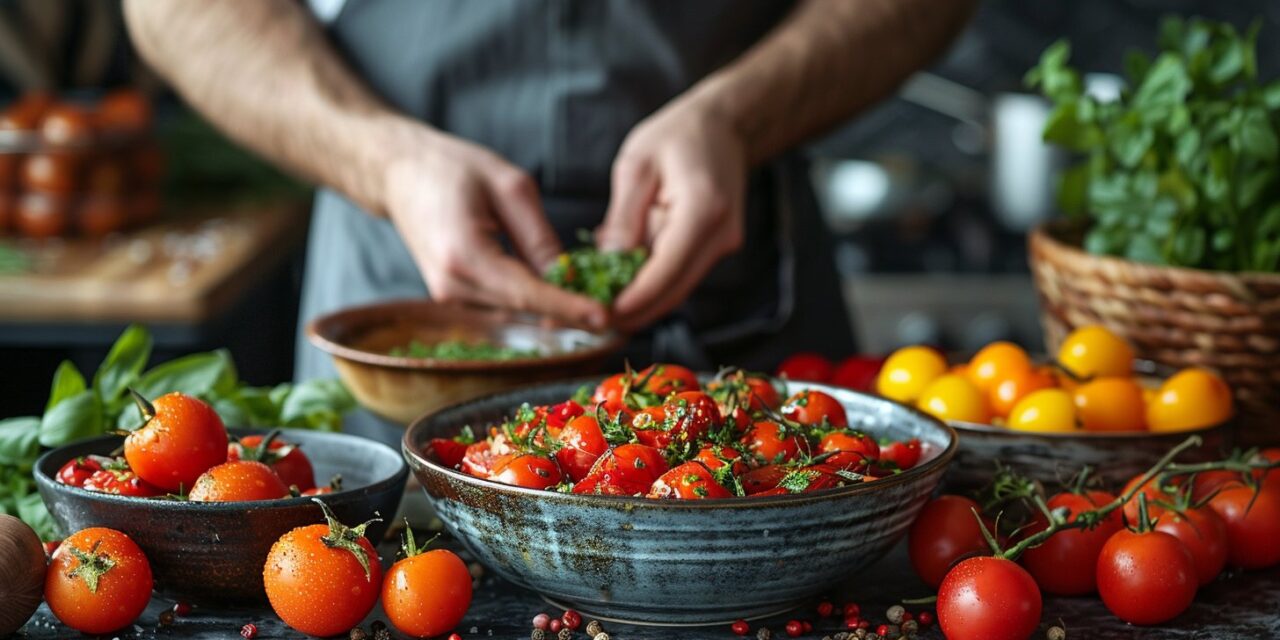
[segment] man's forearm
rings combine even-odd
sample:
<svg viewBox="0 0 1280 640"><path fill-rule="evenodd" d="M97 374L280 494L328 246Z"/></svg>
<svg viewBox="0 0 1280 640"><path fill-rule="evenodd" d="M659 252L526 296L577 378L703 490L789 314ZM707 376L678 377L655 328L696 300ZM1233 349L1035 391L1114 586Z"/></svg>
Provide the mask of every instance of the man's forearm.
<svg viewBox="0 0 1280 640"><path fill-rule="evenodd" d="M776 30L732 63L702 81L683 96L732 121L746 139L751 162L760 161L825 130L891 93L904 79L939 55L969 17L975 0L805 0Z"/></svg>
<svg viewBox="0 0 1280 640"><path fill-rule="evenodd" d="M390 111L367 90L332 49L319 26L299 3L289 0L221 0L213 2L190 2L182 0L127 0L124 10L136 48L194 107L238 141L308 179L337 188L372 212L383 212L383 175L396 147L422 136L426 129Z"/></svg>

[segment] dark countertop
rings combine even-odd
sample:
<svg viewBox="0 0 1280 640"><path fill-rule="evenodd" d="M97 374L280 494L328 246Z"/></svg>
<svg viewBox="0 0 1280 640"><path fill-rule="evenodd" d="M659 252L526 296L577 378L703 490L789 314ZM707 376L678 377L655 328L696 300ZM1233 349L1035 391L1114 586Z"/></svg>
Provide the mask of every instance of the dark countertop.
<svg viewBox="0 0 1280 640"><path fill-rule="evenodd" d="M1202 589L1191 609L1167 626L1147 628L1129 626L1112 616L1096 598L1049 598L1045 603L1040 639L1044 630L1061 619L1067 625L1068 637L1095 640L1146 639L1175 640L1193 639L1244 640L1280 638L1280 567L1222 578ZM166 628L158 627L158 615L172 603L157 597L134 627L108 637L113 640L165 638L201 640L239 639L238 630L248 621L258 626L260 638L306 638L285 626L265 608L214 610L200 608ZM537 595L487 574L475 593L471 609L457 631L465 638L492 638L511 640L529 637L531 617L540 612L557 612ZM846 587L833 596L833 602L857 601L874 626L884 622L884 610L899 599L928 596L928 589L916 579L907 562L904 545L899 545L889 556L850 579ZM604 629L617 640L688 640L704 638L735 638L726 626L679 629L604 623ZM44 606L16 637L35 640L75 638L79 635L61 625ZM830 618L820 623L808 638L819 639L838 630L840 618ZM762 624L774 630L776 638L787 638L782 631L788 616L752 623L753 633ZM797 611L791 617L817 619L812 606ZM942 638L936 628L920 635L921 640ZM391 544L380 549L386 559L395 552ZM376 619L386 620L377 608L364 625ZM587 638L581 630L574 638ZM924 608L911 605L911 612Z"/></svg>

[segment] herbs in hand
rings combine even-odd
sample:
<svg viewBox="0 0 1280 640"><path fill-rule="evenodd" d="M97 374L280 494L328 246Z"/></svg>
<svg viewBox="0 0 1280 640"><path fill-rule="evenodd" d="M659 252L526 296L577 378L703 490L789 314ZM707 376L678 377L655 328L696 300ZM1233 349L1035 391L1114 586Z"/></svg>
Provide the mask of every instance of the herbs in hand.
<svg viewBox="0 0 1280 640"><path fill-rule="evenodd" d="M602 252L592 246L585 246L560 254L544 275L545 280L569 291L583 294L607 305L634 279L647 258L647 252L641 248L623 251Z"/></svg>

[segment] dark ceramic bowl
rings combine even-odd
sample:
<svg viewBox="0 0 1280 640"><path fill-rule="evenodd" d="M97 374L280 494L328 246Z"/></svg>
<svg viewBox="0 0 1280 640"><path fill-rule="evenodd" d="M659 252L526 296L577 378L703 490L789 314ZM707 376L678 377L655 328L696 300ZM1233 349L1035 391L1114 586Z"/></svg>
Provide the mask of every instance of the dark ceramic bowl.
<svg viewBox="0 0 1280 640"><path fill-rule="evenodd" d="M607 358L623 346L624 337L614 332L593 333L577 329L547 326L538 319L526 314L418 299L394 301L346 309L313 320L305 330L312 344L331 355L340 377L362 406L394 422L406 424L423 414L460 401L527 384L597 373ZM428 344L451 339L486 342L499 346L538 350L542 355L532 358L464 361L392 356L388 351L417 340Z"/></svg>
<svg viewBox="0 0 1280 640"><path fill-rule="evenodd" d="M442 521L482 562L504 578L597 617L653 624L712 624L779 613L856 576L856 571L885 554L904 533L939 481L957 445L952 429L919 411L856 392L814 384L796 385L828 392L843 402L853 427L893 439L920 438L925 449L922 463L906 472L874 482L797 495L698 501L669 501L631 497L572 495L516 487L478 478L444 467L420 452L429 438L453 436L465 425L484 426L511 414L521 403L546 404L563 401L587 380L533 386L459 404L419 419L405 432L404 453Z"/></svg>
<svg viewBox="0 0 1280 640"><path fill-rule="evenodd" d="M320 508L306 497L261 502L197 503L117 496L89 491L55 482L55 474L64 463L78 456L94 454L105 455L120 446L120 436L102 436L50 450L37 461L34 474L43 501L64 534L95 526L113 528L130 536L143 550L150 561L158 592L187 602L206 603L265 601L261 571L270 548L281 535L297 527L324 522ZM355 524L380 516L385 520L368 527L369 539L379 541L397 510L409 474L402 458L390 447L370 440L344 434L284 429L280 438L300 445L313 464L319 482L341 473L345 489L322 497L344 523ZM229 433L242 436L262 431L230 428Z"/></svg>

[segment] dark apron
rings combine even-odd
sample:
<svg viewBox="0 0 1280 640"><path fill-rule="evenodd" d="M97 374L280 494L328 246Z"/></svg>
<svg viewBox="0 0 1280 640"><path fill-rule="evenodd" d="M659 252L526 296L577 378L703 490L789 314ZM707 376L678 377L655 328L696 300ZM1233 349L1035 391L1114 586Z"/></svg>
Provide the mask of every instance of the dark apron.
<svg viewBox="0 0 1280 640"><path fill-rule="evenodd" d="M597 227L608 205L610 166L624 137L636 123L756 42L785 16L791 3L771 0L543 0L349 0L328 25L334 44L377 95L401 111L492 150L531 173L540 186L549 219L567 246L574 244L575 231ZM767 370L792 351L811 350L838 356L852 352L851 328L832 259L831 242L817 214L805 162L790 155L755 170L749 183L744 249L722 261L680 309L635 340L626 354L636 365L656 361L680 362L704 371L726 363ZM300 322L344 307L388 299L427 296L424 281L390 222L371 217L337 194L323 190L317 195L306 268ZM300 379L335 375L328 357L299 339L296 376Z"/></svg>

